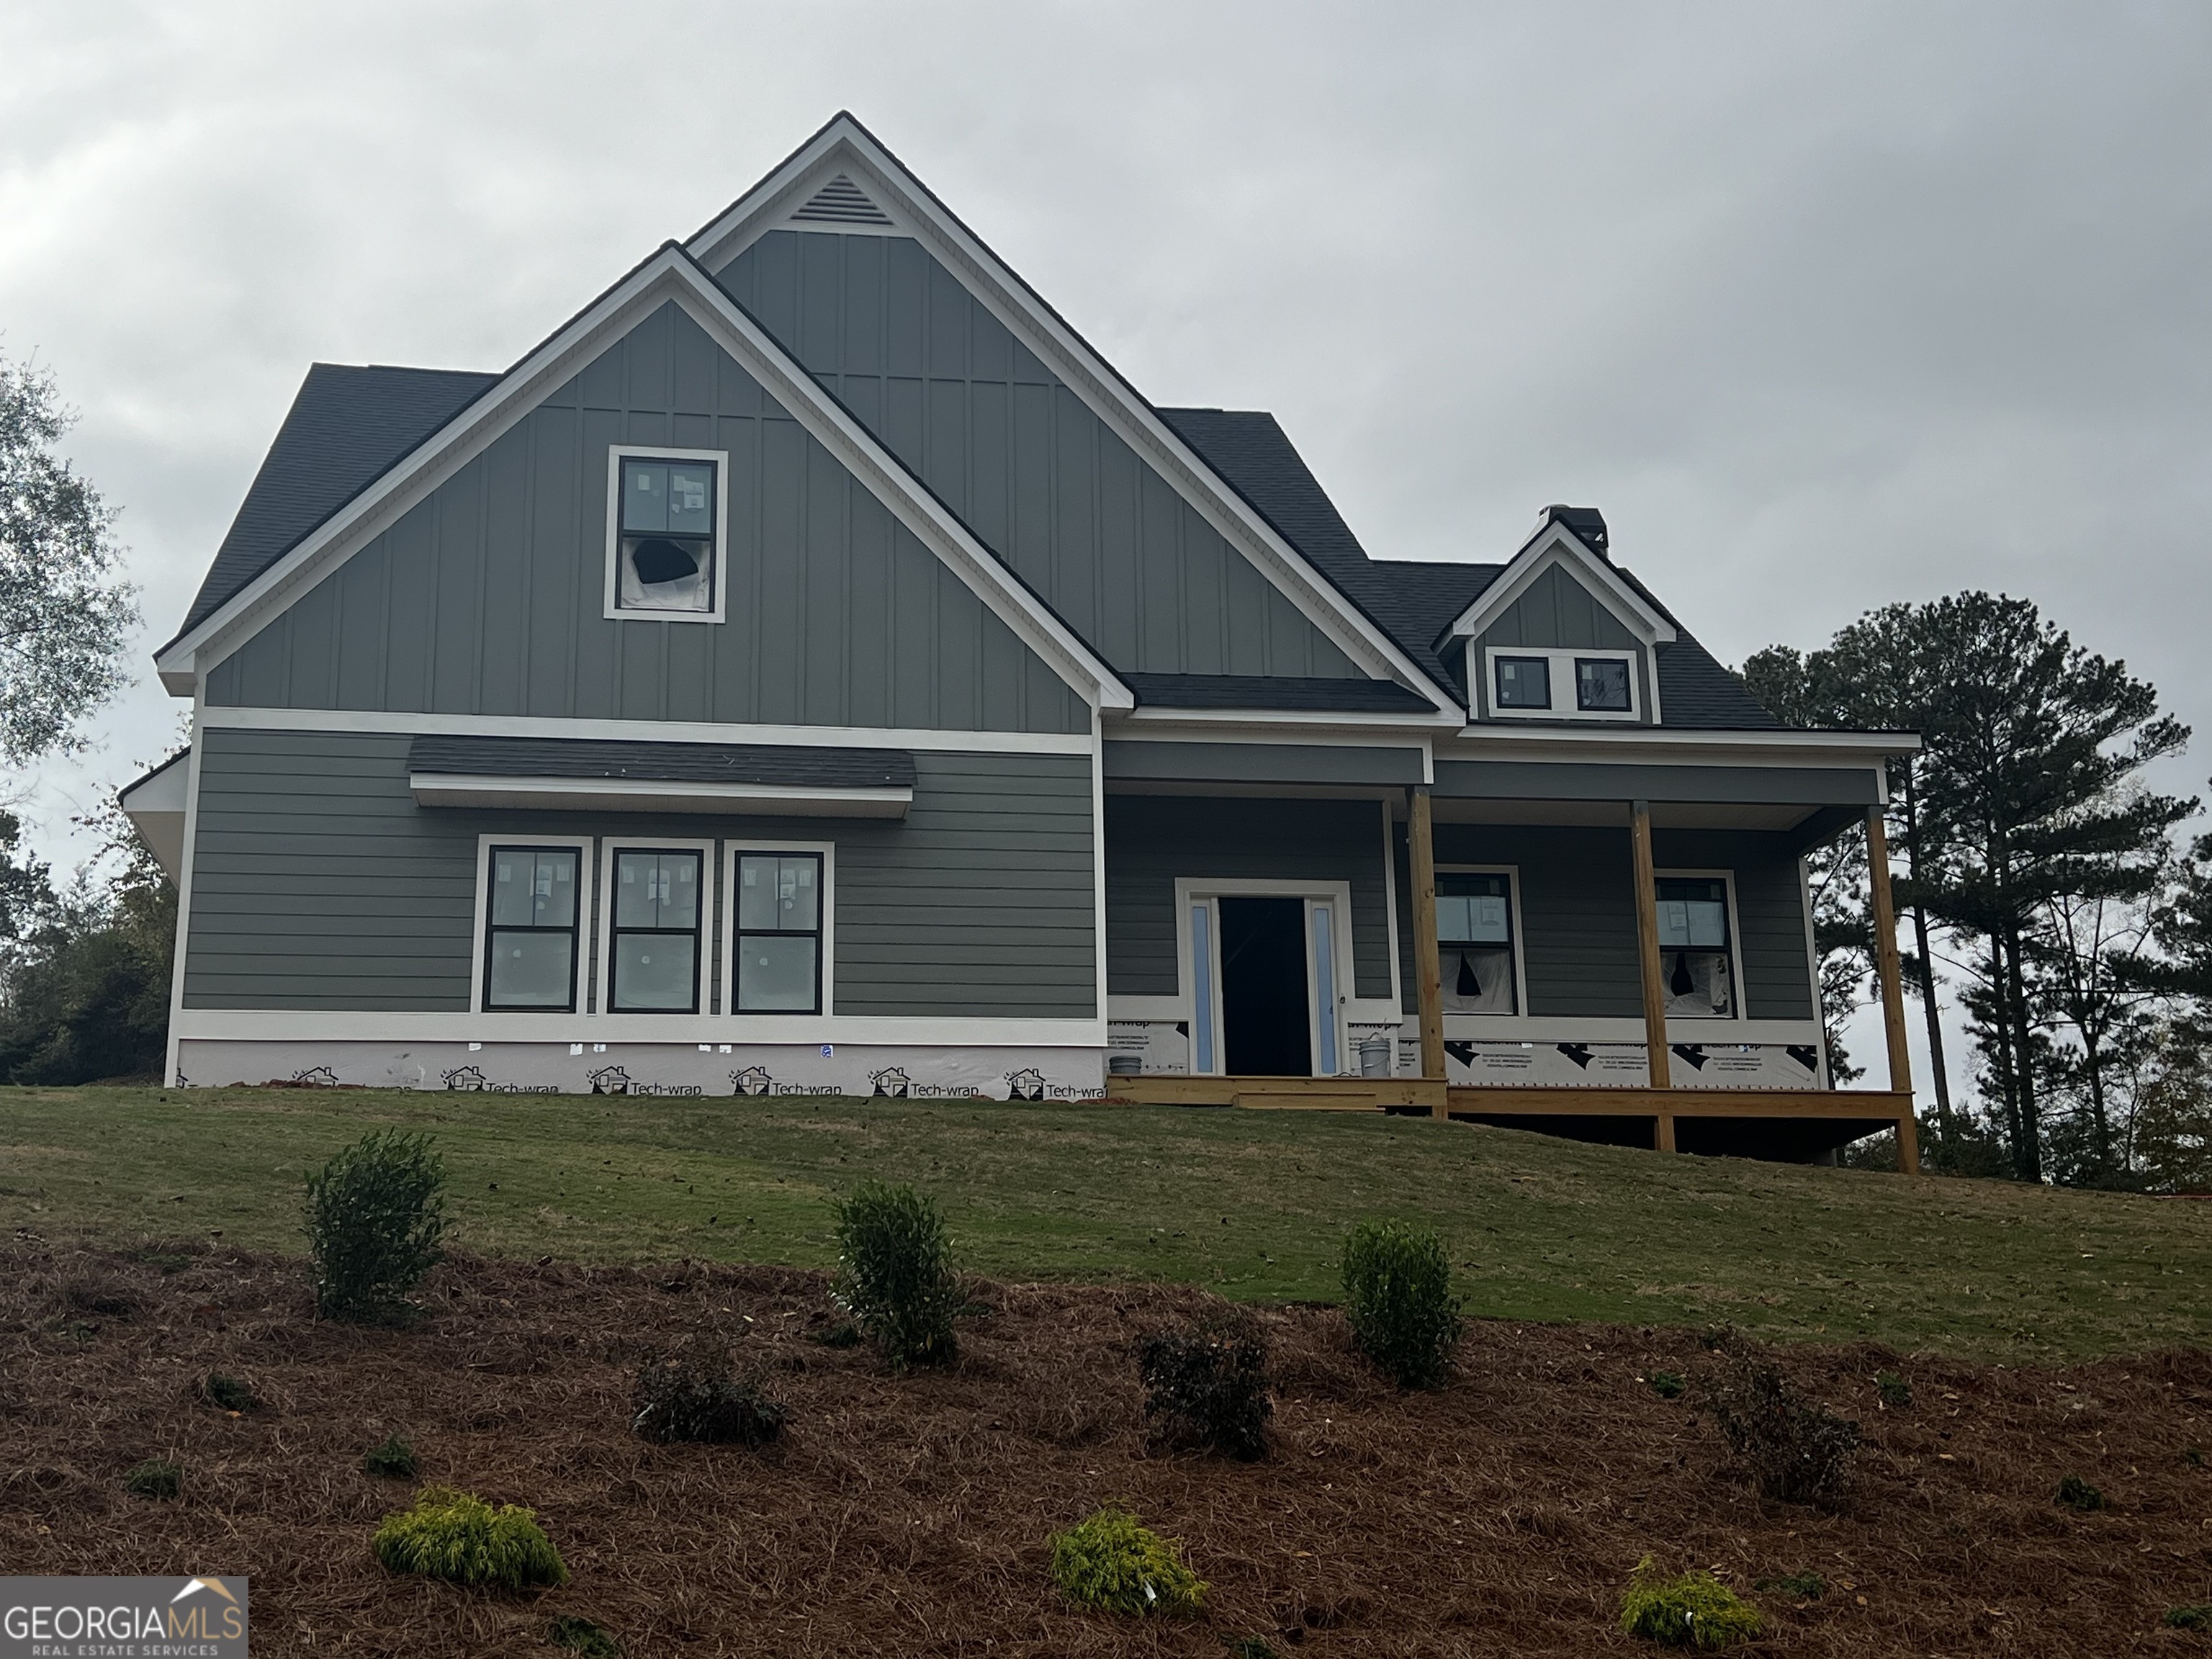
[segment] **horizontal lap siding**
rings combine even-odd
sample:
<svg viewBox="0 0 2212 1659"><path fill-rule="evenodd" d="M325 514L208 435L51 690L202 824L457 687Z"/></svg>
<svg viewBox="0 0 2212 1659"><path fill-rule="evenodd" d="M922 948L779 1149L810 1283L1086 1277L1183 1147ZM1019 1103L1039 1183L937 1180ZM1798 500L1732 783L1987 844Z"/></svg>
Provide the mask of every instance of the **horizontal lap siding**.
<svg viewBox="0 0 2212 1659"><path fill-rule="evenodd" d="M1178 994L1175 880L1216 878L1344 881L1350 884L1356 995L1386 999L1390 994L1388 898L1384 880L1382 808L1375 802L1121 796L1107 800L1108 975L1110 994L1165 996Z"/></svg>
<svg viewBox="0 0 2212 1659"><path fill-rule="evenodd" d="M852 1015L1073 1018L1096 1016L1091 763L1086 757L918 754L915 805L904 822L624 816L417 807L407 790L406 736L213 730L203 732L185 1006L200 1008L459 1012L469 1006L478 836L587 835L834 842L836 1012Z"/></svg>

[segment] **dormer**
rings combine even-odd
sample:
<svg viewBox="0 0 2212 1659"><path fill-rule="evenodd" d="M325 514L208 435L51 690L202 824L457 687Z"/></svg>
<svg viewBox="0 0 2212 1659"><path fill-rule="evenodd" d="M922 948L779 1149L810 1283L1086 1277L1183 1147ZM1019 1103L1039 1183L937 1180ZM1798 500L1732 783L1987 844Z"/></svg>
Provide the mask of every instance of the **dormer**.
<svg viewBox="0 0 2212 1659"><path fill-rule="evenodd" d="M1545 508L1534 532L1498 577L1454 621L1446 636L1444 653L1462 653L1469 718L1478 724L1657 725L1662 718L1655 652L1677 637L1673 624L1609 560L1607 523L1597 509L1553 505Z"/></svg>

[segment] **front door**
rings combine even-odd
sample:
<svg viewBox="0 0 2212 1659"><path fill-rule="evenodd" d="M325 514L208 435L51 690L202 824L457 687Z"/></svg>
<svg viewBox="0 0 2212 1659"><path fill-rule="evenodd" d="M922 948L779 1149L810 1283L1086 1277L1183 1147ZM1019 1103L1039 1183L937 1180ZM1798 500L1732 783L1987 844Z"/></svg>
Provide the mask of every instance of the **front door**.
<svg viewBox="0 0 2212 1659"><path fill-rule="evenodd" d="M1313 1074L1304 899L1294 897L1222 896L1218 901L1224 1071L1231 1076L1308 1076Z"/></svg>

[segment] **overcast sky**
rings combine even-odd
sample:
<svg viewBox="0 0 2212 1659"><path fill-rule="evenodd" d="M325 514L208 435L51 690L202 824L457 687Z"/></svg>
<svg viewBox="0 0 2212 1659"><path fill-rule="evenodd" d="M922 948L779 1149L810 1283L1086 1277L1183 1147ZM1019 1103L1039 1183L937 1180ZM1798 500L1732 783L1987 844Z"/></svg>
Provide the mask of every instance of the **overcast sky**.
<svg viewBox="0 0 2212 1659"><path fill-rule="evenodd" d="M849 107L1154 401L1273 410L1375 556L1494 561L1510 553L1545 501L1601 506L1615 549L1726 661L1777 640L1811 647L1868 607L1978 586L2031 596L2087 646L2128 659L2206 738L2165 781L2194 790L2212 763L2212 694L2203 672L2212 495L2212 6L2199 3L1304 5L576 4L125 5L15 0L0 11L0 349L51 366L83 418L69 450L123 514L150 647L172 634L310 361L503 368L662 240L688 234L841 107ZM143 683L100 720L86 762L7 784L56 854L70 813L164 750L177 718L139 652Z"/></svg>

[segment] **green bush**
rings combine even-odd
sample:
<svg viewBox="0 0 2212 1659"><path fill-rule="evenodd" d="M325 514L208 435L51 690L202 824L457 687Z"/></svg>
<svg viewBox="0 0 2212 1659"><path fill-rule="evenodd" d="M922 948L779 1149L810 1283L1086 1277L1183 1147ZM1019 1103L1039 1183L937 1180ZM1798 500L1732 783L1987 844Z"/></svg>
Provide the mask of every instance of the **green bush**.
<svg viewBox="0 0 2212 1659"><path fill-rule="evenodd" d="M249 1384L242 1379L222 1373L211 1373L203 1380L198 1392L205 1401L222 1410L243 1413L255 1409L258 1402Z"/></svg>
<svg viewBox="0 0 2212 1659"><path fill-rule="evenodd" d="M1245 1462L1255 1461L1267 1455L1266 1429L1273 1410L1265 1335L1248 1313L1215 1315L1188 1330L1156 1333L1144 1340L1139 1350L1139 1376L1147 1391L1144 1410L1156 1438L1165 1444L1213 1449Z"/></svg>
<svg viewBox="0 0 2212 1659"><path fill-rule="evenodd" d="M2212 1605L2190 1605L2173 1607L2166 1613L2163 1622L2167 1627L2193 1631L2212 1631Z"/></svg>
<svg viewBox="0 0 2212 1659"><path fill-rule="evenodd" d="M487 1585L512 1589L565 1584L569 1574L531 1510L512 1505L493 1506L472 1496L449 1488L432 1486L419 1492L412 1507L387 1515L374 1534L371 1545L380 1563L393 1573L416 1573L467 1586Z"/></svg>
<svg viewBox="0 0 2212 1659"><path fill-rule="evenodd" d="M1342 1250L1342 1281L1352 1334L1358 1346L1403 1387L1430 1387L1442 1380L1461 1332L1460 1304L1451 1293L1449 1258L1435 1231L1393 1221L1367 1220L1354 1226Z"/></svg>
<svg viewBox="0 0 2212 1659"><path fill-rule="evenodd" d="M1091 1609L1133 1615L1194 1613L1201 1608L1207 1587L1182 1561L1180 1545L1145 1528L1127 1510L1110 1505L1051 1539L1051 1574L1055 1585L1077 1605Z"/></svg>
<svg viewBox="0 0 2212 1659"><path fill-rule="evenodd" d="M1645 1379L1652 1390L1662 1399L1672 1400L1680 1397L1686 1389L1686 1382L1679 1374L1665 1371L1655 1371Z"/></svg>
<svg viewBox="0 0 2212 1659"><path fill-rule="evenodd" d="M594 1621L579 1615L564 1615L552 1620L546 1640L554 1646L565 1648L588 1659L623 1659L623 1648L614 1637Z"/></svg>
<svg viewBox="0 0 2212 1659"><path fill-rule="evenodd" d="M1822 1504L1836 1498L1848 1482L1860 1438L1859 1427L1802 1400L1783 1380L1776 1366L1731 1333L1717 1343L1726 1358L1728 1371L1707 1397L1706 1407L1733 1451L1747 1463L1763 1495L1777 1501Z"/></svg>
<svg viewBox="0 0 2212 1659"><path fill-rule="evenodd" d="M386 1129L372 1133L342 1151L308 1180L304 1220L313 1269L318 1311L325 1317L362 1322L390 1322L409 1312L404 1297L442 1257L444 1169L428 1136Z"/></svg>
<svg viewBox="0 0 2212 1659"><path fill-rule="evenodd" d="M183 1470L176 1462L163 1460L148 1460L129 1470L123 1480L125 1491L132 1496L155 1500L173 1500L179 1497Z"/></svg>
<svg viewBox="0 0 2212 1659"><path fill-rule="evenodd" d="M741 1444L756 1449L777 1438L787 1418L785 1403L767 1395L757 1379L732 1377L726 1350L717 1346L696 1344L668 1359L649 1355L635 1377L631 1427L642 1438L659 1443L683 1442Z"/></svg>
<svg viewBox="0 0 2212 1659"><path fill-rule="evenodd" d="M963 1301L951 1267L944 1226L931 1200L909 1188L863 1181L849 1200L839 1205L836 1233L840 1261L835 1299L863 1334L877 1343L891 1370L949 1363L957 1353L952 1322Z"/></svg>
<svg viewBox="0 0 2212 1659"><path fill-rule="evenodd" d="M2106 1507L2106 1500L2100 1490L2075 1474L2069 1474L2063 1478L2057 1489L2055 1501L2063 1506L2082 1513L2097 1511Z"/></svg>
<svg viewBox="0 0 2212 1659"><path fill-rule="evenodd" d="M1889 1409L1900 1409L1912 1404L1913 1395L1910 1382L1900 1374L1893 1370L1883 1370L1876 1372L1874 1378L1881 1406Z"/></svg>
<svg viewBox="0 0 2212 1659"><path fill-rule="evenodd" d="M1625 1633L1650 1638L1663 1644L1717 1650L1757 1635L1763 1622L1757 1608L1704 1571L1692 1571L1671 1579L1660 1577L1652 1557L1645 1556L1638 1565L1621 1602L1620 1626Z"/></svg>
<svg viewBox="0 0 2212 1659"><path fill-rule="evenodd" d="M362 1459L362 1468L366 1473L381 1478L412 1480L419 1472L419 1459L415 1450L408 1442L395 1434L365 1453Z"/></svg>

